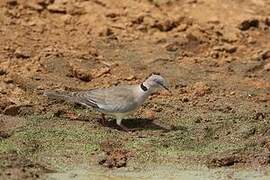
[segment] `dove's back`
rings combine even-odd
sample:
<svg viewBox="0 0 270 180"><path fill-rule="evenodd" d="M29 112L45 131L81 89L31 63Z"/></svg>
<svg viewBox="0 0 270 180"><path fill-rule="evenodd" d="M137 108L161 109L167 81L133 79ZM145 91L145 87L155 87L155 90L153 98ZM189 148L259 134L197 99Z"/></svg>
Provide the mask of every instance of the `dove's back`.
<svg viewBox="0 0 270 180"><path fill-rule="evenodd" d="M136 96L137 85L124 85L120 86L117 86L109 88L97 89L90 90L86 91L72 92L64 92L48 91L43 94L49 97L49 98L58 99L62 99L71 102L78 103L84 105L88 107L92 107L102 112L109 113L127 113L134 110L142 103L138 97L139 96Z"/></svg>

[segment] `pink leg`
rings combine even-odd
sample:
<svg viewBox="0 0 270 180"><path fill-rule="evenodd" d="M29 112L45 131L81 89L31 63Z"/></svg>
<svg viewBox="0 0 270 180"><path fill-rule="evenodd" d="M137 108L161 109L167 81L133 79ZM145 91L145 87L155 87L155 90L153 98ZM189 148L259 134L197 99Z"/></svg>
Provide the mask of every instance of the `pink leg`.
<svg viewBox="0 0 270 180"><path fill-rule="evenodd" d="M107 121L105 117L105 114L103 113L102 112L101 117L102 115L100 123L104 126L108 125L107 124Z"/></svg>

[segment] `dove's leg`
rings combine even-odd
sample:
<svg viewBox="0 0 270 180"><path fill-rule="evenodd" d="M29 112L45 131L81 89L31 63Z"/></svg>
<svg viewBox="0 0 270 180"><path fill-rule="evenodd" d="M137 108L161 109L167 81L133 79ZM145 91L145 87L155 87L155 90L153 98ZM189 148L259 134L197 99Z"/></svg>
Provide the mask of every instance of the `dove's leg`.
<svg viewBox="0 0 270 180"><path fill-rule="evenodd" d="M125 131L129 132L132 131L121 123L123 118L124 117L118 116L116 118L116 122L119 127L120 127Z"/></svg>

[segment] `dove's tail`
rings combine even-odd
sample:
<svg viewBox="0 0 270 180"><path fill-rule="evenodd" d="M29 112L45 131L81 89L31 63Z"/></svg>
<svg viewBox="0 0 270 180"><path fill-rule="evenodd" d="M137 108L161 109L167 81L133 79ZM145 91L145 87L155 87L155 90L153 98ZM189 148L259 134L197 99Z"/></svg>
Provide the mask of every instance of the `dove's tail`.
<svg viewBox="0 0 270 180"><path fill-rule="evenodd" d="M65 92L49 91L45 91L43 95L48 97L49 98L54 99L63 100L75 103L77 103L77 101L75 97L74 97L72 93Z"/></svg>
<svg viewBox="0 0 270 180"><path fill-rule="evenodd" d="M49 98L53 99L64 100L73 103L75 103L87 106L88 107L98 108L98 106L95 101L92 100L87 97L87 93L83 92L65 92L49 91L45 91L43 95L48 97Z"/></svg>

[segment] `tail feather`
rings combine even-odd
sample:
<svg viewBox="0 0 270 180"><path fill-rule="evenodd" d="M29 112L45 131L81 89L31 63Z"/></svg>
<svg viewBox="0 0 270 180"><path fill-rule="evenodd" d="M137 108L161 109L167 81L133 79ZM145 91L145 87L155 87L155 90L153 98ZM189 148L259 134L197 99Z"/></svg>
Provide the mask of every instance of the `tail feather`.
<svg viewBox="0 0 270 180"><path fill-rule="evenodd" d="M53 99L64 100L74 102L76 102L73 96L71 95L73 94L63 93L62 93L54 91L45 91L43 95L48 97L49 98Z"/></svg>
<svg viewBox="0 0 270 180"><path fill-rule="evenodd" d="M48 97L49 98L53 99L64 100L72 103L76 103L84 105L90 107L98 108L97 104L93 101L93 100L85 98L83 93L75 92L65 92L49 91L45 91L43 95Z"/></svg>

